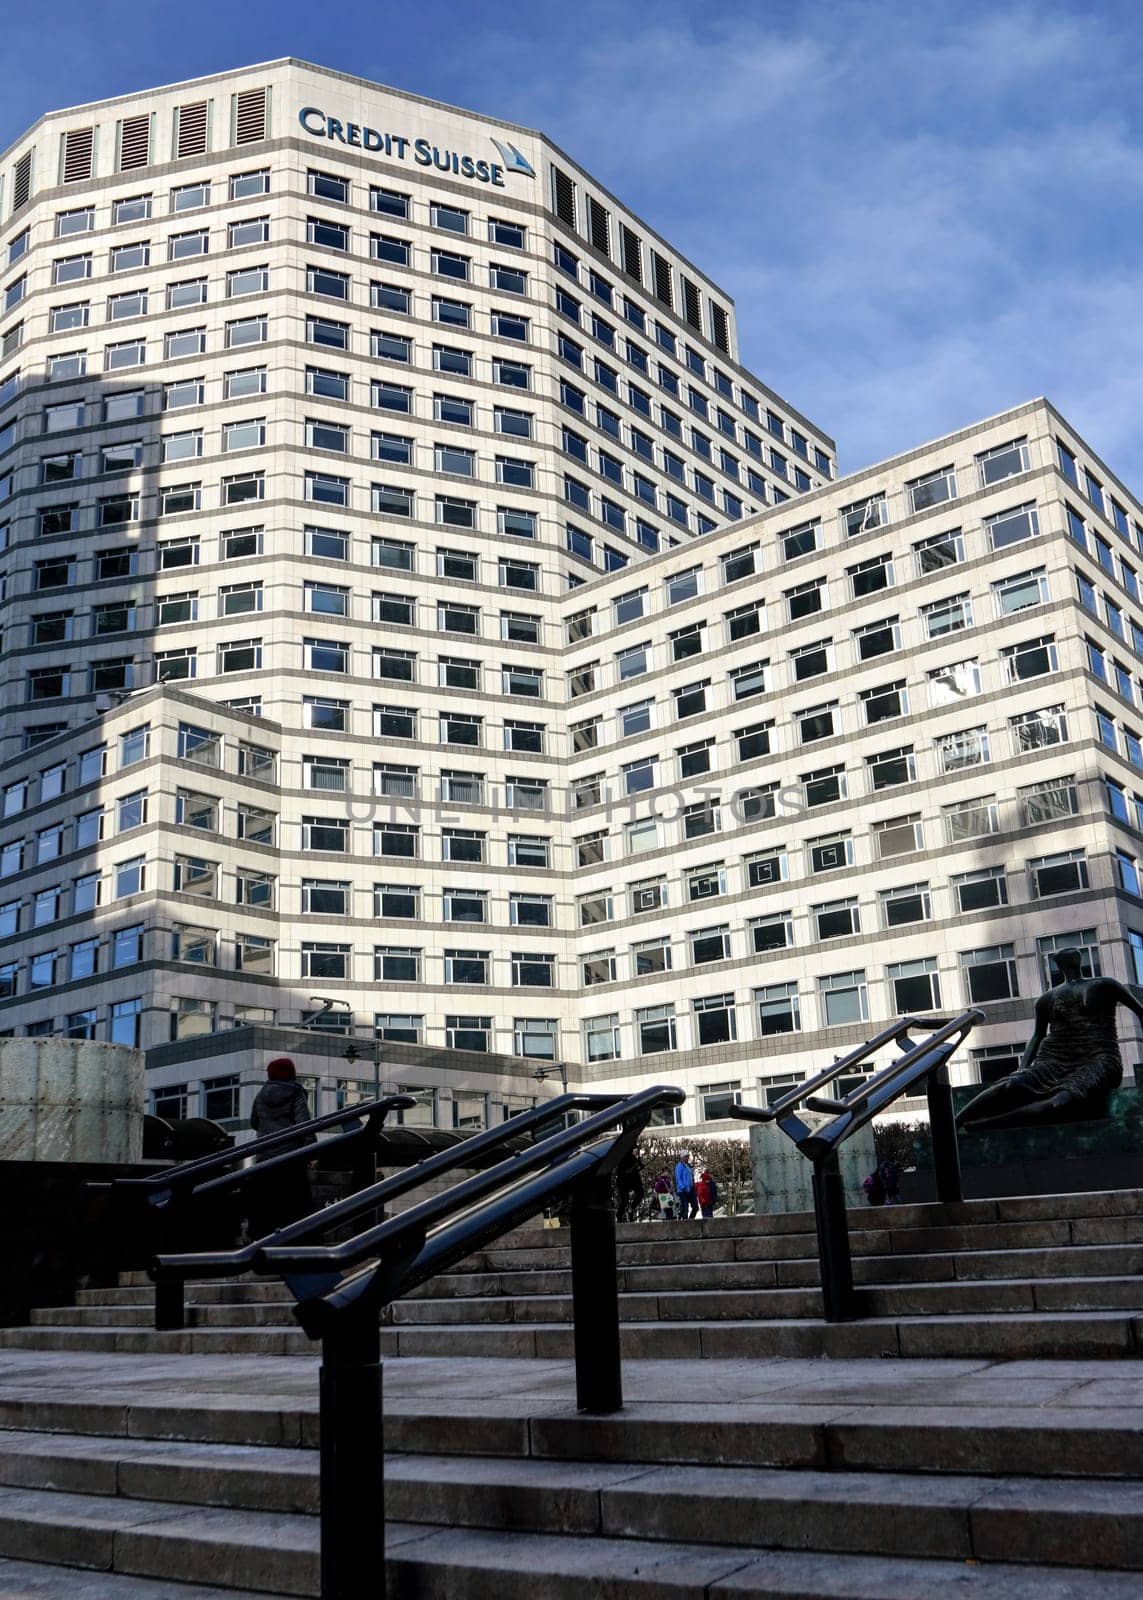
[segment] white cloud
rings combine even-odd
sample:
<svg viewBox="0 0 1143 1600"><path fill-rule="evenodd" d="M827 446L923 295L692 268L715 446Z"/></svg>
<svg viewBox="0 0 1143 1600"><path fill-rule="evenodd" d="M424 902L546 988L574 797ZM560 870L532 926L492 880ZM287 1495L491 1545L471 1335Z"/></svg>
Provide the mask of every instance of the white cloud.
<svg viewBox="0 0 1143 1600"><path fill-rule="evenodd" d="M153 7L141 32L124 0L108 0L94 12L68 0L45 71L13 74L4 112L9 138L47 107L290 52L542 129L736 297L744 363L839 439L843 463L852 468L1046 391L1119 471L1143 490L1143 448L1134 419L1143 411L1143 325L1138 310L1143 151L1137 115L1140 46L1136 0L1031 4L1024 0L663 0L651 11L639 0L534 0L510 25L449 0L421 0L416 10L380 13L364 0L343 0L334 37L324 17L279 0ZM40 21L14 17L11 58L32 65L43 56Z"/></svg>
<svg viewBox="0 0 1143 1600"><path fill-rule="evenodd" d="M736 296L744 362L839 439L843 462L852 468L1047 391L1117 470L1143 488L1143 448L1133 422L1143 400L1131 290L1137 245L1133 220L1143 191L1143 146L1128 116L1135 76L1116 17L1065 6L919 6L867 1L795 7L787 24L769 7L675 8L648 30L627 7L592 14L596 36L576 68L535 79L523 91L527 115Z"/></svg>

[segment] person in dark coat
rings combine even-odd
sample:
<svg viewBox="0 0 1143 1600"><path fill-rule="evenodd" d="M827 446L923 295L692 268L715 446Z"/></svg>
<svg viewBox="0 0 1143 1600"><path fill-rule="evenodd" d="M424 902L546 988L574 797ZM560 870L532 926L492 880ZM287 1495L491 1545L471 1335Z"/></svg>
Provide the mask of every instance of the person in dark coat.
<svg viewBox="0 0 1143 1600"><path fill-rule="evenodd" d="M645 1193L640 1164L635 1152L631 1150L616 1168L617 1208L618 1221L638 1221L645 1197Z"/></svg>
<svg viewBox="0 0 1143 1600"><path fill-rule="evenodd" d="M260 1238L311 1212L314 1207L307 1162L298 1160L251 1186L249 1226L252 1238ZM266 1069L267 1081L259 1091L252 1108L250 1122L256 1138L284 1132L311 1119L308 1095L297 1081L295 1063L289 1057L278 1057L269 1062ZM292 1149L316 1142L316 1136L311 1131L271 1154L254 1156L256 1165Z"/></svg>

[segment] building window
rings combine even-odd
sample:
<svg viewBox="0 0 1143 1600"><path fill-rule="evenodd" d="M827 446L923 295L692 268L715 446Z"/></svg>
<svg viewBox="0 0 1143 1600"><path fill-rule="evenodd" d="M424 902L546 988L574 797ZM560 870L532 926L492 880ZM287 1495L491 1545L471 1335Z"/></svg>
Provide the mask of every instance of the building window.
<svg viewBox="0 0 1143 1600"><path fill-rule="evenodd" d="M741 1083L734 1081L729 1081L698 1086L697 1095L702 1121L722 1120L729 1117L731 1107L742 1102ZM731 997L715 997L719 1000L726 1000ZM697 1013L697 1017L700 1018L707 1013ZM696 1001L696 1012L700 1003Z"/></svg>
<svg viewBox="0 0 1143 1600"><path fill-rule="evenodd" d="M397 983L417 983L421 981L421 950L409 947L378 947L374 948L373 975L375 980ZM446 951L446 981L460 982L467 981L483 981L466 978L455 973L449 976L449 955Z"/></svg>
<svg viewBox="0 0 1143 1600"><path fill-rule="evenodd" d="M1089 887L1089 874L1084 850L1075 850L1030 860L1028 864L1034 898L1041 899L1060 894L1076 893Z"/></svg>
<svg viewBox="0 0 1143 1600"><path fill-rule="evenodd" d="M448 922L458 923L483 924L487 922L487 908L488 896L487 891L477 890L445 889L442 894L442 905L443 919Z"/></svg>
<svg viewBox="0 0 1143 1600"><path fill-rule="evenodd" d="M819 998L822 1006L823 1021L827 1026L846 1025L867 1021L869 1016L867 987L864 971L855 971L832 974L818 981Z"/></svg>
<svg viewBox="0 0 1143 1600"><path fill-rule="evenodd" d="M554 1019L516 1019L513 1026L514 1052L517 1056L548 1061L556 1059L558 1025Z"/></svg>
<svg viewBox="0 0 1143 1600"><path fill-rule="evenodd" d="M374 887L374 916L381 918L408 920L420 919L420 889L415 886L387 886L379 885Z"/></svg>
<svg viewBox="0 0 1143 1600"><path fill-rule="evenodd" d="M1016 998L1019 994L1014 945L1006 944L961 953L960 958L968 999L973 1004Z"/></svg>
<svg viewBox="0 0 1143 1600"><path fill-rule="evenodd" d="M1004 869L999 867L979 870L954 877L952 881L958 908L962 914L999 907L1008 903L1007 884Z"/></svg>
<svg viewBox="0 0 1143 1600"><path fill-rule="evenodd" d="M942 808L945 837L948 843L954 845L964 841L996 833L999 829L998 807L995 798L990 797L960 802L954 805Z"/></svg>
<svg viewBox="0 0 1143 1600"><path fill-rule="evenodd" d="M203 858L176 856L174 862L173 887L176 892L208 898L217 898L219 870L217 863Z"/></svg>
<svg viewBox="0 0 1143 1600"><path fill-rule="evenodd" d="M854 537L860 534L874 531L888 523L888 509L886 495L881 491L843 509L839 514L842 529L846 537Z"/></svg>
<svg viewBox="0 0 1143 1600"><path fill-rule="evenodd" d="M911 514L924 511L955 498L957 490L953 468L945 468L930 473L906 485L906 497Z"/></svg>
<svg viewBox="0 0 1143 1600"><path fill-rule="evenodd" d="M492 1018L483 1016L452 1014L445 1017L445 1042L447 1048L487 1053L491 1048Z"/></svg>
<svg viewBox="0 0 1143 1600"><path fill-rule="evenodd" d="M899 1017L914 1015L922 1016L939 1010L941 1004L939 979L936 958L925 958L891 965L887 969L887 978L889 982L892 1014Z"/></svg>
<svg viewBox="0 0 1143 1600"><path fill-rule="evenodd" d="M934 741L939 772L943 775L962 771L975 766L988 763L990 759L990 744L988 732L984 726L941 736Z"/></svg>
<svg viewBox="0 0 1143 1600"><path fill-rule="evenodd" d="M677 1046L676 1021L673 1005L661 1005L635 1011L635 1020L639 1054L646 1054L675 1050Z"/></svg>
<svg viewBox="0 0 1143 1600"><path fill-rule="evenodd" d="M136 857L118 863L113 869L116 899L140 892L144 889L145 869L145 857Z"/></svg>
<svg viewBox="0 0 1143 1600"><path fill-rule="evenodd" d="M915 815L884 820L874 824L873 835L877 858L884 860L924 848L921 818Z"/></svg>
<svg viewBox="0 0 1143 1600"><path fill-rule="evenodd" d="M525 953L515 952L511 958L512 983L514 987L524 987L528 986L552 988L556 986L555 965L555 956L550 954Z"/></svg>
<svg viewBox="0 0 1143 1600"><path fill-rule="evenodd" d="M618 1017L613 1014L587 1019L583 1025L585 1059L589 1062L616 1060L620 1055L620 1039Z"/></svg>
<svg viewBox="0 0 1143 1600"><path fill-rule="evenodd" d="M931 920L931 900L928 884L902 886L882 891L879 897L882 924L886 929Z"/></svg>
<svg viewBox="0 0 1143 1600"><path fill-rule="evenodd" d="M1058 665L1054 636L1050 635L1001 649L1000 656L1006 680L1010 683L1020 682L1055 671Z"/></svg>
<svg viewBox="0 0 1143 1600"><path fill-rule="evenodd" d="M855 898L814 906L812 912L814 919L817 939L822 940L851 937L860 933L860 918L858 902Z"/></svg>
<svg viewBox="0 0 1143 1600"><path fill-rule="evenodd" d="M1078 794L1072 777L1063 777L1022 788L1017 791L1020 822L1022 826L1033 826L1039 823L1066 820L1078 813Z"/></svg>
<svg viewBox="0 0 1143 1600"><path fill-rule="evenodd" d="M308 978L343 979L348 976L351 946L325 942L303 942L300 947L301 961L301 977Z"/></svg>
<svg viewBox="0 0 1143 1600"><path fill-rule="evenodd" d="M140 997L111 1003L108 1021L108 1037L110 1042L136 1047L140 1044L142 1004Z"/></svg>
<svg viewBox="0 0 1143 1600"><path fill-rule="evenodd" d="M787 982L755 989L754 994L759 1033L762 1037L801 1030L800 1000L796 983Z"/></svg>
<svg viewBox="0 0 1143 1600"><path fill-rule="evenodd" d="M1037 946L1046 987L1054 987L1065 980L1056 960L1056 953L1064 949L1078 949L1081 957L1081 977L1086 980L1101 976L1102 972L1097 931L1093 928L1044 936L1037 939ZM1129 932L1129 938L1133 944L1136 937Z"/></svg>

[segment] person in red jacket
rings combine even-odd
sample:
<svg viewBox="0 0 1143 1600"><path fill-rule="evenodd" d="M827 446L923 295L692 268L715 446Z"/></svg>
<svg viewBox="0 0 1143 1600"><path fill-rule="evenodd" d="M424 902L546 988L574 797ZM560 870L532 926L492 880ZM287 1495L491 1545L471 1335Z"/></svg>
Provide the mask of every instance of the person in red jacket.
<svg viewBox="0 0 1143 1600"><path fill-rule="evenodd" d="M695 1192L701 1218L713 1218L714 1210L718 1200L718 1194L717 1185L710 1172L704 1169L699 1176L696 1183Z"/></svg>

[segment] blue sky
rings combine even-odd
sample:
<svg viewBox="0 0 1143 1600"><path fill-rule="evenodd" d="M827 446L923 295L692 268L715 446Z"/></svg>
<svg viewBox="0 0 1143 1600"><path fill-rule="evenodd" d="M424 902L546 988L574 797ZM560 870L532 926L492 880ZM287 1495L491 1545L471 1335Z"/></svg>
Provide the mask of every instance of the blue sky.
<svg viewBox="0 0 1143 1600"><path fill-rule="evenodd" d="M1133 0L1094 0L1086 5L889 0L671 0L487 3L258 0L56 2L46 36L41 13L15 6L6 20L0 147L44 110L289 53L543 130L735 296L743 363L838 439L845 472L1045 392L1132 488L1143 494L1143 317L1140 312L1143 194L1143 9Z"/></svg>

